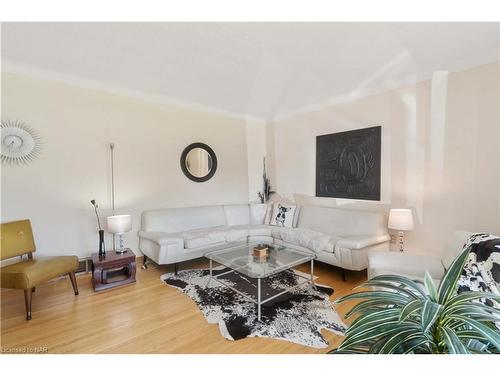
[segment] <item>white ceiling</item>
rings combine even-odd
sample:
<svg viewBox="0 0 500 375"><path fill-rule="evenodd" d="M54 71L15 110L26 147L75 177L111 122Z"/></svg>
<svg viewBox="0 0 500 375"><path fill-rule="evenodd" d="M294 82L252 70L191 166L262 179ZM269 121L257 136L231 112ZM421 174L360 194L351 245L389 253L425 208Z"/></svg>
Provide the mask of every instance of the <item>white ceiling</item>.
<svg viewBox="0 0 500 375"><path fill-rule="evenodd" d="M398 86L429 78L434 70L456 71L499 59L499 23L2 23L2 61L7 68L21 65L101 84L241 115L269 119L285 115L321 103L347 98Z"/></svg>

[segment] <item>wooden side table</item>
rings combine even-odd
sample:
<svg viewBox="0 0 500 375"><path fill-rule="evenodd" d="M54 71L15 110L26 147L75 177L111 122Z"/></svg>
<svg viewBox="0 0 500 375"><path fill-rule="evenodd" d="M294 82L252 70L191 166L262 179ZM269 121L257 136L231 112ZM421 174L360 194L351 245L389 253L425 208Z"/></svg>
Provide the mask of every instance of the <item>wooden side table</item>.
<svg viewBox="0 0 500 375"><path fill-rule="evenodd" d="M105 257L100 258L98 253L92 253L92 282L95 291L100 291L135 282L136 266L136 255L129 249L126 253L119 254L114 251L107 251Z"/></svg>

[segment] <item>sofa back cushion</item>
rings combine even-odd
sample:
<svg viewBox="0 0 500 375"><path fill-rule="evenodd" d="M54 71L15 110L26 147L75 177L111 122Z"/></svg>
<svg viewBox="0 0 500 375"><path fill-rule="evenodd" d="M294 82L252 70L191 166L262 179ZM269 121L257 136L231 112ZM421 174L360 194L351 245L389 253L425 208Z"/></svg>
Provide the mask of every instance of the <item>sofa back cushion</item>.
<svg viewBox="0 0 500 375"><path fill-rule="evenodd" d="M298 222L298 228L307 228L327 234L340 237L347 236L362 235L383 234L387 233L387 217L382 213L367 211L343 209L330 207L302 205L299 215Z"/></svg>
<svg viewBox="0 0 500 375"><path fill-rule="evenodd" d="M221 204L220 206L207 206L197 207L173 208L145 211L142 215L142 230L147 231L159 231L171 233L201 228L227 225L224 208Z"/></svg>
<svg viewBox="0 0 500 375"><path fill-rule="evenodd" d="M473 233L468 231L455 231L447 243L445 251L441 259L443 265L447 270L453 261L462 251L465 243Z"/></svg>
<svg viewBox="0 0 500 375"><path fill-rule="evenodd" d="M264 224L268 208L268 205L265 203L250 203L250 224Z"/></svg>
<svg viewBox="0 0 500 375"><path fill-rule="evenodd" d="M223 205L224 209L226 221L227 225L246 225L250 223L250 209L248 204L235 204L233 205Z"/></svg>

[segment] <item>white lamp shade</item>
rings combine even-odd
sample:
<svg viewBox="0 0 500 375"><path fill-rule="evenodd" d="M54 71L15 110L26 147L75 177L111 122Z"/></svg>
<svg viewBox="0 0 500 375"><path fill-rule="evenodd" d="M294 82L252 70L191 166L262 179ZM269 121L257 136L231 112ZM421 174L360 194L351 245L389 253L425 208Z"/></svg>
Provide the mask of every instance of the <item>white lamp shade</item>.
<svg viewBox="0 0 500 375"><path fill-rule="evenodd" d="M391 209L390 211L388 224L388 228L391 229L402 231L412 230L414 228L413 217L412 213L410 209Z"/></svg>
<svg viewBox="0 0 500 375"><path fill-rule="evenodd" d="M109 233L119 234L127 232L132 229L132 222L131 215L116 215L107 217L107 229Z"/></svg>

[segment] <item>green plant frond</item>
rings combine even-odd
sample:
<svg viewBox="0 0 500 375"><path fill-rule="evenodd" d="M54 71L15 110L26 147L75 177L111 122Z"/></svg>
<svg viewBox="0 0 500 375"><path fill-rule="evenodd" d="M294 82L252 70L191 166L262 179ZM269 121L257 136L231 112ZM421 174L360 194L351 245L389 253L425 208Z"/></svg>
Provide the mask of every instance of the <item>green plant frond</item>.
<svg viewBox="0 0 500 375"><path fill-rule="evenodd" d="M367 314L360 316L353 321L351 325L347 330L346 333L353 333L358 327L362 327L367 324L372 325L381 323L387 321L395 320L399 315L397 310L393 309L387 309L385 310L380 310Z"/></svg>
<svg viewBox="0 0 500 375"><path fill-rule="evenodd" d="M380 337L392 335L399 331L407 328L410 324L406 323L386 322L370 328L365 331L359 333L355 335L347 335L343 342L339 347L342 348L347 348L354 345L355 346L363 343L369 340L379 339ZM411 325L413 327L416 325Z"/></svg>
<svg viewBox="0 0 500 375"><path fill-rule="evenodd" d="M494 307L492 307L479 303L468 301L445 308L444 312L442 313L446 315L455 313L457 311L463 311L467 309L471 309L471 311L493 314L500 316L500 310Z"/></svg>
<svg viewBox="0 0 500 375"><path fill-rule="evenodd" d="M355 290L362 288L371 287L380 288L376 290L382 290L386 289L394 291L398 293L402 293L409 297L416 298L423 298L421 296L405 286L404 284L399 284L397 285L393 283L383 282L379 281L375 281L372 279L352 289Z"/></svg>
<svg viewBox="0 0 500 375"><path fill-rule="evenodd" d="M393 303L406 304L410 302L408 298L400 294L395 293L388 291L366 291L362 292L358 292L342 297L334 302L336 304L355 299L366 299L377 300L389 304Z"/></svg>
<svg viewBox="0 0 500 375"><path fill-rule="evenodd" d="M362 347L358 348L341 349L337 348L332 350L333 351L328 352L328 354L368 354L369 352L369 347Z"/></svg>
<svg viewBox="0 0 500 375"><path fill-rule="evenodd" d="M490 350L488 349L489 345L480 341L476 339L468 339L466 343L466 346L469 351L474 351L474 353L489 354Z"/></svg>
<svg viewBox="0 0 500 375"><path fill-rule="evenodd" d="M381 275L373 277L370 281L391 282L401 284L413 290L419 294L426 299L427 294L424 290L417 282L406 277L395 275Z"/></svg>
<svg viewBox="0 0 500 375"><path fill-rule="evenodd" d="M447 327L442 327L441 332L444 339L447 347L450 354L467 354L468 351L465 345L461 342L460 338L456 335L454 331Z"/></svg>
<svg viewBox="0 0 500 375"><path fill-rule="evenodd" d="M422 307L423 305L423 301L421 300L415 300L404 306L399 315L399 322L405 321L410 315L415 313L419 311Z"/></svg>
<svg viewBox="0 0 500 375"><path fill-rule="evenodd" d="M490 293L480 292L466 291L468 292L463 292L449 299L445 305L445 309L451 308L460 304L472 301L486 298L500 303L500 296Z"/></svg>
<svg viewBox="0 0 500 375"><path fill-rule="evenodd" d="M388 337L384 340L379 340L382 344L375 353L382 354L388 354L394 352L397 348L401 346L401 343L407 339L412 332L413 334L417 333L422 335L419 329L413 327L409 327L402 330L390 337Z"/></svg>
<svg viewBox="0 0 500 375"><path fill-rule="evenodd" d="M437 290L430 274L426 271L425 274L424 279L424 283L425 287L429 294L430 298L433 302L438 302L437 291Z"/></svg>
<svg viewBox="0 0 500 375"><path fill-rule="evenodd" d="M456 315L466 316L475 320L479 321L483 321L498 322L499 320L498 316L494 315L487 310L480 307L474 306L466 306L464 305L447 311L446 314L443 314L444 318L444 322Z"/></svg>
<svg viewBox="0 0 500 375"><path fill-rule="evenodd" d="M351 310L349 310L345 315L345 317L348 318L354 314L363 312L362 313L366 314L376 310L385 309L392 305L390 305L385 302L383 302L376 300L368 300L357 303Z"/></svg>
<svg viewBox="0 0 500 375"><path fill-rule="evenodd" d="M438 291L438 301L441 305L445 305L451 297L452 298L457 292L457 282L461 274L470 251L468 248L461 253L453 262L445 274L439 286Z"/></svg>
<svg viewBox="0 0 500 375"><path fill-rule="evenodd" d="M494 325L490 325L486 322L487 323L480 322L465 316L459 315L453 315L450 317L457 321L461 321L465 323L469 326L479 334L485 339L499 350L500 350L500 334L498 330L495 330Z"/></svg>
<svg viewBox="0 0 500 375"><path fill-rule="evenodd" d="M478 331L468 329L464 329L462 330L456 330L454 331L456 335L460 338L464 340L468 339L472 339L481 341L482 340L487 340L480 334L476 332Z"/></svg>
<svg viewBox="0 0 500 375"><path fill-rule="evenodd" d="M430 328L443 308L442 306L430 300L426 300L422 308L421 315L421 323L423 332L426 333Z"/></svg>
<svg viewBox="0 0 500 375"><path fill-rule="evenodd" d="M424 337L421 337L406 341L405 342L405 347L406 347L402 353L402 354L406 354L411 353L418 349L418 348L422 348L420 349L425 352L430 352L429 348L428 347L431 343L431 342L428 338Z"/></svg>

